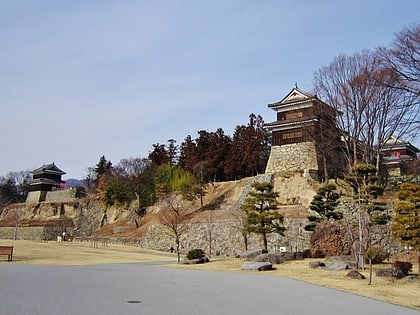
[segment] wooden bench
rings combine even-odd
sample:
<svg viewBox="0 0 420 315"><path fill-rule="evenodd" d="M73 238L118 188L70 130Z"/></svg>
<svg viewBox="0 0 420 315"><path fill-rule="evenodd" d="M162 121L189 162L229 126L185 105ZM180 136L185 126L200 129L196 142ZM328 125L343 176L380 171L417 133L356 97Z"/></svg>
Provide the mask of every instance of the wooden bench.
<svg viewBox="0 0 420 315"><path fill-rule="evenodd" d="M0 255L8 255L8 261L12 261L13 255L13 246L0 246Z"/></svg>

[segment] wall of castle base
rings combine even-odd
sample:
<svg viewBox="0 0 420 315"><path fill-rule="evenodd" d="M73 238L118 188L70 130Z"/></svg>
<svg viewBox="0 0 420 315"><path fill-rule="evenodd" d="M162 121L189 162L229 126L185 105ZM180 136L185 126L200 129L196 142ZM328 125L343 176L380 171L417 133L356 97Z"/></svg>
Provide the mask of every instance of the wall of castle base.
<svg viewBox="0 0 420 315"><path fill-rule="evenodd" d="M317 158L315 143L311 142L302 142L304 143L288 144L289 145L275 146L271 147L270 157L269 158L266 169L266 173L281 173L279 174L294 172L300 172L304 173L305 177L315 178L319 170Z"/></svg>
<svg viewBox="0 0 420 315"><path fill-rule="evenodd" d="M44 227L18 227L17 230L13 227L1 227L0 230L0 239L14 239L15 232L16 234L16 239L21 240L26 240L41 241L44 229Z"/></svg>
<svg viewBox="0 0 420 315"><path fill-rule="evenodd" d="M244 239L241 232L241 226L236 222L224 222L222 223L199 223L189 224L186 232L181 238L181 253L185 254L190 250L199 248L205 251L208 256L210 253L210 242L211 244L211 256L223 256L236 257L245 250L245 246ZM309 244L310 234L302 229L305 219L285 219L285 224L287 231L285 237L274 233L267 235L268 239L268 248L269 252L293 251L302 251L309 248ZM162 225L153 225L144 237L138 240L136 244L142 247L156 250L167 251L171 247L175 247L174 237L166 227ZM254 234L248 235L248 249L263 249L263 243L260 234Z"/></svg>
<svg viewBox="0 0 420 315"><path fill-rule="evenodd" d="M77 199L76 193L77 195L77 189L72 188L68 189L53 191L32 191L28 194L26 202L28 204L32 204L37 203L42 201L51 202L70 202L75 201L75 199Z"/></svg>

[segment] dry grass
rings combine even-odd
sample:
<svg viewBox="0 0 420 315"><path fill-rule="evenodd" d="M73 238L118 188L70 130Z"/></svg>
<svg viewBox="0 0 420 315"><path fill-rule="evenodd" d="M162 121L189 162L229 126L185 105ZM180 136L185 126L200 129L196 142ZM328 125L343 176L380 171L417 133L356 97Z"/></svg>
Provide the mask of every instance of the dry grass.
<svg viewBox="0 0 420 315"><path fill-rule="evenodd" d="M309 262L316 259L307 259L299 261L290 261L274 266L276 270L260 272L262 275L283 276L307 282L356 294L388 302L418 309L420 309L420 281L418 278L414 280L402 279L392 279L375 276L375 270L381 268L389 268L390 266L385 264L379 265L374 265L373 273L372 284L368 285L369 270L359 271L367 278L363 280L358 280L346 277L349 270L337 271L333 271L321 269L314 269L309 267ZM191 268L205 270L210 270L228 272L238 272L249 273L249 271L241 271L241 264L243 263L240 259L224 258L220 258L203 265L179 265L178 268ZM413 265L413 270L417 270L417 265Z"/></svg>
<svg viewBox="0 0 420 315"><path fill-rule="evenodd" d="M13 260L13 264L38 264L61 265L82 265L112 263L137 263L153 261L170 261L174 259L173 255L156 251L141 249L137 247L112 244L105 246L101 243L97 243L97 248L93 248L91 242L60 242L62 243L52 242L45 243L20 240L15 241L7 240L0 240L0 245L14 245ZM7 263L7 256L0 256L0 263Z"/></svg>
<svg viewBox="0 0 420 315"><path fill-rule="evenodd" d="M97 248L92 248L90 242L66 242L60 243L54 242L44 243L25 241L0 240L0 245L14 245L14 255L13 264L39 264L72 265L100 264L105 263L136 263L156 261L168 262L166 266L182 268L217 271L250 273L241 270L242 260L229 258L214 258L210 263L199 265L176 265L176 254L166 253L142 249L137 247L111 244L105 247L99 243ZM413 280L403 279L397 280L373 276L372 284L368 286L368 279L362 280L357 280L346 277L347 271L331 271L320 269L313 269L308 266L310 259L306 259L302 261L293 261L275 265L276 270L261 272L262 275L283 276L323 286L357 294L400 305L420 309L420 279ZM0 256L0 264L8 264L6 256ZM374 269L389 267L389 265L376 265ZM368 269L360 272L368 278L369 274ZM418 270L415 264L412 270Z"/></svg>

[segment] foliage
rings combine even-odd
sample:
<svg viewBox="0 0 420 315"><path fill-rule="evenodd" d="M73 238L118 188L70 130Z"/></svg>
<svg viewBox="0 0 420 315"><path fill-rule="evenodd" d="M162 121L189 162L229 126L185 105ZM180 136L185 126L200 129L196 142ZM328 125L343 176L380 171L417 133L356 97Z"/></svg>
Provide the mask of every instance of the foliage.
<svg viewBox="0 0 420 315"><path fill-rule="evenodd" d="M31 179L30 172L26 171L21 171L19 172L10 172L4 177L0 177L0 211L1 213L1 208L13 203L17 203L24 202L29 192L29 183Z"/></svg>
<svg viewBox="0 0 420 315"><path fill-rule="evenodd" d="M377 184L378 177L376 176L377 170L375 166L368 164L356 164L351 168L350 172L345 179L352 186L354 193L353 207L355 211L354 218L358 226L358 235L357 244L358 248L356 256L358 267L363 267L364 257L368 249L386 239L388 234L380 235L384 232L379 229L379 226L385 226L389 221L389 215L387 211L386 203L376 199L383 191L382 187ZM352 231L349 231L351 239L353 239ZM370 269L372 267L370 260ZM371 276L368 281L371 282Z"/></svg>
<svg viewBox="0 0 420 315"><path fill-rule="evenodd" d="M196 174L203 182L216 181L224 181L251 176L264 172L270 151L270 135L264 127L264 121L260 115L250 114L248 125L237 125L232 138L224 133L223 129L219 128L214 132L209 132L205 130L200 130L196 139L188 135L180 147L179 165L187 171Z"/></svg>
<svg viewBox="0 0 420 315"><path fill-rule="evenodd" d="M377 246L372 246L366 251L365 255L368 260L373 264L380 264L384 261L389 258L389 254L383 247Z"/></svg>
<svg viewBox="0 0 420 315"><path fill-rule="evenodd" d="M226 177L231 180L250 176L254 176L260 173L264 173L270 151L271 138L269 133L264 129L264 121L261 116L257 116L254 114L249 115L249 122L247 126L242 125L235 128L231 146L224 170Z"/></svg>
<svg viewBox="0 0 420 315"><path fill-rule="evenodd" d="M94 167L95 179L97 197L103 204L107 205L109 200L108 199L106 189L107 184L110 179L111 179L112 175L113 168L112 167L112 163L105 158L105 156L101 156L95 168Z"/></svg>
<svg viewBox="0 0 420 315"><path fill-rule="evenodd" d="M363 191L367 195L370 189L369 186L374 184L377 180L377 176L376 175L377 169L374 165L368 164L355 164L350 170L349 174L345 176L345 180L350 184L353 189L355 194L357 194Z"/></svg>
<svg viewBox="0 0 420 315"><path fill-rule="evenodd" d="M150 160L143 158L132 158L128 159L122 159L115 168L115 173L122 178L122 182L129 186L133 193L136 197L138 201L138 209L152 205L155 201L155 187L153 175L154 167Z"/></svg>
<svg viewBox="0 0 420 315"><path fill-rule="evenodd" d="M393 269L396 270L401 271L405 276L409 275L410 271L411 271L412 267L413 266L411 262L401 261L396 261L394 262L393 263Z"/></svg>
<svg viewBox="0 0 420 315"><path fill-rule="evenodd" d="M134 199L134 195L129 185L121 177L117 176L113 176L107 183L105 189L105 199L107 205L122 204L128 205L130 201Z"/></svg>
<svg viewBox="0 0 420 315"><path fill-rule="evenodd" d="M199 259L205 257L205 252L201 249L193 249L188 252L186 256L188 260Z"/></svg>
<svg viewBox="0 0 420 315"><path fill-rule="evenodd" d="M264 249L267 250L267 234L274 232L283 235L285 230L283 223L283 215L278 212L278 207L276 198L278 197L278 193L273 190L273 184L269 182L255 182L251 185L252 189L248 194L241 208L246 214L244 228L247 233L260 233L263 237L264 245Z"/></svg>
<svg viewBox="0 0 420 315"><path fill-rule="evenodd" d="M336 187L334 184L326 184L321 186L311 202L310 206L311 214L307 219L311 222L305 226L305 230L310 231L314 231L318 223L324 220L331 220L329 219L337 220L341 219L343 216L342 212L335 209L338 204L338 200L340 196L336 191L335 193Z"/></svg>
<svg viewBox="0 0 420 315"><path fill-rule="evenodd" d="M186 171L179 166L175 165L167 164L162 164L155 169L154 174L154 179L156 190L156 195L161 197L167 194L175 192L180 192L190 200L193 200L197 198L197 195L204 195L204 187L200 185L200 184L196 177L192 174Z"/></svg>
<svg viewBox="0 0 420 315"><path fill-rule="evenodd" d="M150 151L148 158L155 166L159 166L165 164L170 164L171 158L169 151L167 150L165 145L157 143L158 144L153 144L153 149L151 153Z"/></svg>
<svg viewBox="0 0 420 315"><path fill-rule="evenodd" d="M400 240L402 245L412 248L416 250L420 250L420 185L409 183L403 183L396 195L397 199L397 202L394 208L394 213L392 229L392 233L394 237Z"/></svg>
<svg viewBox="0 0 420 315"><path fill-rule="evenodd" d="M102 155L99 160L94 169L95 175L96 175L96 179L99 181L101 177L107 173L112 169L112 165L111 161L108 161L104 155Z"/></svg>

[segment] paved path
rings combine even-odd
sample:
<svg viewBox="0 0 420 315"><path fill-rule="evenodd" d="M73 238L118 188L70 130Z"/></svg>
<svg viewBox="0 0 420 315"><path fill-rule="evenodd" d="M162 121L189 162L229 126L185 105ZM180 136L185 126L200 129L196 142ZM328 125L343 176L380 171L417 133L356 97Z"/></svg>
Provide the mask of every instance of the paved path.
<svg viewBox="0 0 420 315"><path fill-rule="evenodd" d="M419 311L301 282L282 277L276 277L257 274L228 273L168 268L150 264L126 264L83 266L15 265L4 264L0 265L0 314L41 314L45 315L92 314L184 314L215 314L219 315L228 314L309 314L314 315L329 314L352 315L358 314L381 315L397 315L413 314L420 315Z"/></svg>

